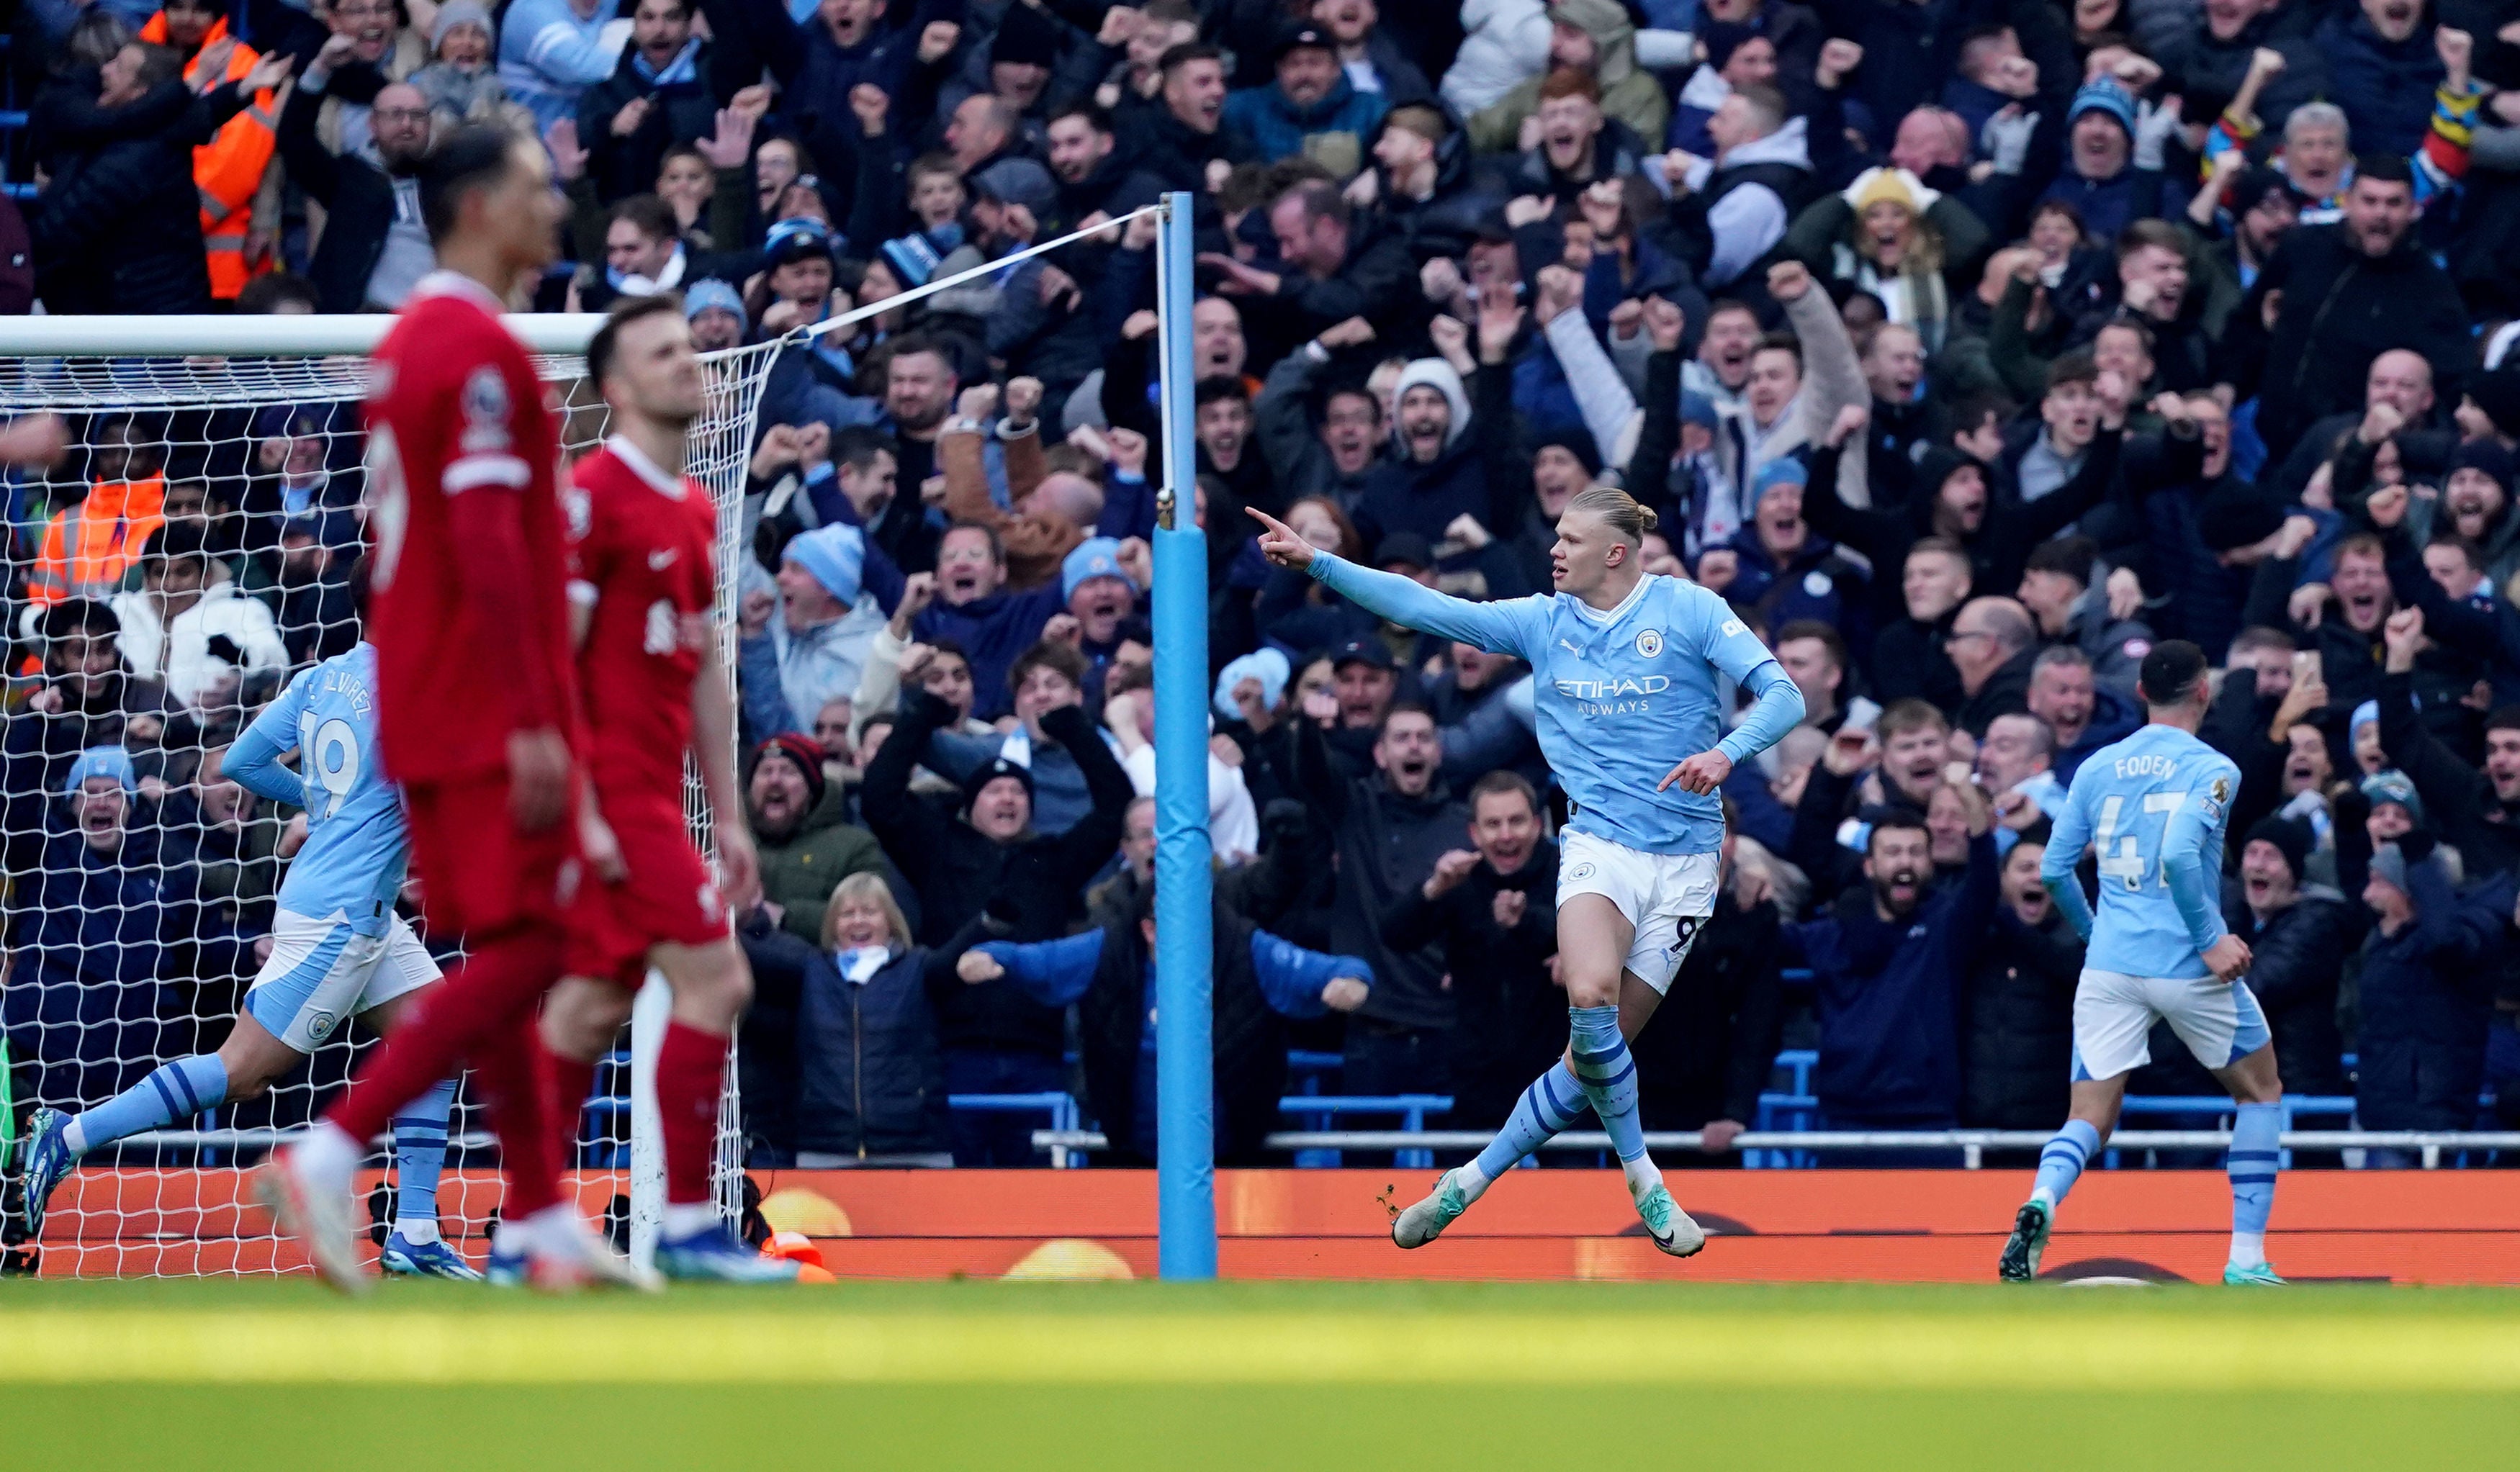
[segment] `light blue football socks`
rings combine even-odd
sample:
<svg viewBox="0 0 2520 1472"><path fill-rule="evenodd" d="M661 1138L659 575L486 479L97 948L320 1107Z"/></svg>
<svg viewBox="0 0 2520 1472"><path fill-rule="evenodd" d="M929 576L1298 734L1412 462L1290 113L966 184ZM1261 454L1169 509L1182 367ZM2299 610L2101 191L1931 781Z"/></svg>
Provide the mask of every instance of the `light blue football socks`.
<svg viewBox="0 0 2520 1472"><path fill-rule="evenodd" d="M2264 1239L2271 1215L2278 1168L2282 1112L2279 1104L2238 1104L2227 1165L2233 1204L2233 1223L2228 1266L2245 1270L2265 1265Z"/></svg>
<svg viewBox="0 0 2520 1472"><path fill-rule="evenodd" d="M438 1239L436 1195L448 1145L448 1122L457 1086L455 1078L441 1081L399 1111L391 1120L396 1161L395 1199L395 1231L417 1246Z"/></svg>
<svg viewBox="0 0 2520 1472"><path fill-rule="evenodd" d="M190 1055L160 1065L137 1085L70 1121L64 1133L64 1144L73 1157L137 1134L192 1118L225 1101L229 1083L225 1065L217 1053Z"/></svg>
<svg viewBox="0 0 2520 1472"><path fill-rule="evenodd" d="M2099 1148L2101 1142L2097 1129L2082 1119L2070 1119L2043 1148L2031 1198L2042 1202L2052 1210L2068 1193L2084 1169L2091 1154Z"/></svg>
<svg viewBox="0 0 2520 1472"><path fill-rule="evenodd" d="M1554 1136L1571 1128L1589 1106L1580 1085L1561 1059L1525 1090L1503 1129L1467 1167L1457 1169L1454 1180L1467 1201L1475 1201L1489 1185Z"/></svg>
<svg viewBox="0 0 2520 1472"><path fill-rule="evenodd" d="M1662 1182L1661 1175L1647 1153L1638 1113L1638 1092L1635 1063L1618 1026L1618 1007L1613 1004L1592 1007L1570 1007L1573 1073L1610 1137L1633 1194L1640 1195Z"/></svg>

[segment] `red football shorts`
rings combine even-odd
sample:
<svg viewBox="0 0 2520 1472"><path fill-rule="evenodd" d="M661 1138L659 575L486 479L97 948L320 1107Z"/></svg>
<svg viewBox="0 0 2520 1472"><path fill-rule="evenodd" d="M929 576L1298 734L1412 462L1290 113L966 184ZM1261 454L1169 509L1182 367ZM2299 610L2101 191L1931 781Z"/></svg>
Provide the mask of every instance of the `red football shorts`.
<svg viewBox="0 0 2520 1472"><path fill-rule="evenodd" d="M634 989L645 976L647 952L657 943L700 948L731 936L731 917L680 813L653 814L607 813L628 872L618 883L593 882L588 902L575 913L568 954L568 970L571 975L613 978Z"/></svg>
<svg viewBox="0 0 2520 1472"><path fill-rule="evenodd" d="M505 774L407 785L405 803L426 915L434 934L483 938L523 925L562 920L577 901L581 870L574 821L566 816L539 833L519 833L510 813L510 789Z"/></svg>

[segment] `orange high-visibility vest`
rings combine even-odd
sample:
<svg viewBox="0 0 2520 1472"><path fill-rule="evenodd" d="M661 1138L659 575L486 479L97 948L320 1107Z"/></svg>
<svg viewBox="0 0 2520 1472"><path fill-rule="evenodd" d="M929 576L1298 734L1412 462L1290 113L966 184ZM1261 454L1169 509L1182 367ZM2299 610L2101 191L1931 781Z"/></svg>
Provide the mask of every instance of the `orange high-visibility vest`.
<svg viewBox="0 0 2520 1472"><path fill-rule="evenodd" d="M48 607L69 597L112 598L137 560L150 535L164 524L162 473L153 473L143 480L97 482L84 501L53 515L46 528L37 564L28 577L27 599L37 606Z"/></svg>
<svg viewBox="0 0 2520 1472"><path fill-rule="evenodd" d="M267 89L256 94L248 106L224 124L209 142L194 150L194 173L201 203L201 218L213 295L221 300L234 299L253 273L246 269L245 248L253 200L276 147L276 106L274 94ZM255 66L260 56L242 42L230 54L223 80L239 79ZM162 10L141 28L141 40L165 45L166 23ZM203 39L203 51L228 37L228 22L222 17ZM184 71L186 83L195 84L202 57L197 53Z"/></svg>

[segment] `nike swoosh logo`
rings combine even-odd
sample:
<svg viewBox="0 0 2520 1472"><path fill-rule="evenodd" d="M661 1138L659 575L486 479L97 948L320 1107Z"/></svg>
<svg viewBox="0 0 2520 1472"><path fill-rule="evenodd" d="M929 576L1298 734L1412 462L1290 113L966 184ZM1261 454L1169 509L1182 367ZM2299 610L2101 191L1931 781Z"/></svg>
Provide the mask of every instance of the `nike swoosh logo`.
<svg viewBox="0 0 2520 1472"><path fill-rule="evenodd" d="M651 552L647 558L649 567L652 570L662 570L672 565L678 558L679 549L669 549L661 552Z"/></svg>

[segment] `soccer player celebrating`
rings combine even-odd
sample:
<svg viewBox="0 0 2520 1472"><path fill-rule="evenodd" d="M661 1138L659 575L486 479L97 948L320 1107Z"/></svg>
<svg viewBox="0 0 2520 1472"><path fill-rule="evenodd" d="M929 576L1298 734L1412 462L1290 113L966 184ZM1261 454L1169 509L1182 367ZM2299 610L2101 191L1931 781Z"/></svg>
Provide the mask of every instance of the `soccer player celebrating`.
<svg viewBox="0 0 2520 1472"><path fill-rule="evenodd" d="M562 974L567 912L582 887L575 749L581 736L566 611L565 527L558 494L559 429L527 352L499 320L511 290L553 260L562 206L539 142L484 125L452 132L420 167L421 211L441 268L421 281L378 351L367 413L380 726L385 766L401 783L431 932L462 936L468 954L301 1143L278 1153L257 1175L257 1191L285 1229L301 1235L319 1271L347 1292L366 1288L353 1241L350 1183L366 1145L405 1104L468 1059L499 1141L507 1186L491 1258L521 1263L539 1284L563 1289L593 1278L634 1283L644 1276L604 1247L561 1191L561 1160L544 1094L549 1081L535 1034L536 1004Z"/></svg>
<svg viewBox="0 0 2520 1472"><path fill-rule="evenodd" d="M1397 1215L1392 1237L1404 1249L1431 1242L1503 1173L1592 1105L1618 1151L1639 1214L1661 1251L1685 1258L1702 1249L1705 1234L1675 1203L1643 1146L1634 1065L1626 1043L1649 1018L1716 900L1724 829L1718 789L1732 770L1788 733L1804 715L1801 695L1769 651L1717 595L1688 581L1642 571L1642 543L1656 517L1622 491L1597 486L1575 495L1559 518L1552 558L1554 594L1481 604L1446 597L1399 575L1368 570L1312 548L1284 524L1263 513L1262 552L1388 620L1529 662L1536 675L1539 743L1572 803L1557 881L1559 971L1570 1002L1571 1045L1564 1058L1527 1089L1502 1133L1469 1164L1444 1173L1432 1194ZM1746 720L1721 741L1720 673L1758 697ZM1674 752L1694 752L1666 771L1662 764Z"/></svg>
<svg viewBox="0 0 2520 1472"><path fill-rule="evenodd" d="M42 1108L30 1120L24 1209L29 1237L39 1235L48 1198L83 1153L225 1102L257 1097L353 1014L380 1033L391 1033L437 983L440 969L393 907L405 877L410 846L399 794L377 753L376 651L364 642L303 672L225 752L216 773L272 801L302 805L308 832L280 888L272 950L248 993L243 1010L218 1051L174 1059L107 1103L73 1117ZM388 1272L466 1279L480 1277L439 1234L435 1202L456 1081L446 1077L391 1119L397 1158L396 1223L381 1257ZM278 760L293 748L300 757L294 774Z"/></svg>
<svg viewBox="0 0 2520 1472"><path fill-rule="evenodd" d="M2160 1018L2238 1101L2228 1164L2234 1225L2224 1282L2234 1285L2280 1285L2263 1251L2278 1160L2281 1093L2269 1026L2254 995L2241 979L2252 961L2248 945L2224 927L2218 887L2228 814L2240 781L2237 767L2195 736L2210 703L2206 658L2194 643L2170 641L2155 646L2138 666L2138 688L2150 724L2086 760L2076 773L2042 864L2042 881L2089 948L2076 994L2069 1120L2044 1147L2031 1198L2020 1208L1998 1269L2004 1281L2033 1280L2059 1204L2116 1123L2129 1072L2148 1061L2147 1033ZM2099 899L2096 919L2075 871L2087 845L2096 847Z"/></svg>
<svg viewBox="0 0 2520 1472"><path fill-rule="evenodd" d="M715 510L705 489L684 476L690 425L706 410L704 379L678 293L623 298L588 345L586 371L609 409L611 437L574 468L570 596L580 682L594 732L590 777L601 823L614 841L590 853L604 883L585 910L565 979L546 1007L542 1030L563 1109L582 1102L650 965L662 972L673 993L673 1012L657 1056L655 1089L663 1135L666 1205L655 1264L667 1277L792 1282L796 1265L761 1257L741 1244L719 1219L709 1180L729 1035L750 997L750 972L730 929L729 910L748 908L757 898L757 866L734 771L735 700L713 624ZM695 757L713 815L720 877L712 883L683 816L685 754Z"/></svg>

